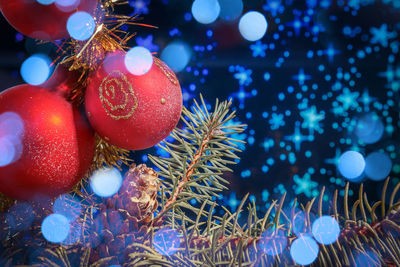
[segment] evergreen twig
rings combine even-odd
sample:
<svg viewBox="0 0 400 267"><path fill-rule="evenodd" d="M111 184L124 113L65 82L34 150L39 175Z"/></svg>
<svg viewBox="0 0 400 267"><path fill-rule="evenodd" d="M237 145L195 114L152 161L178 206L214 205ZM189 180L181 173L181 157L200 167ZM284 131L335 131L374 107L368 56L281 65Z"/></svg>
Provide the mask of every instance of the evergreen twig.
<svg viewBox="0 0 400 267"><path fill-rule="evenodd" d="M159 175L165 179L160 181L163 185L163 192L169 193L169 198L165 200L163 193L160 199L162 206L158 215L154 220L154 225L160 224L164 219L167 214L171 217L181 217L191 222L183 210L190 210L196 213L200 211L192 206L189 201L191 199L201 200L205 198L210 199L211 196L219 196L217 193L226 188L227 181L221 176L224 171L232 171L225 165L236 163L232 160L238 159L234 152L240 152L235 143L242 141L230 138L229 134L243 132L245 125L237 125L229 126L225 124L235 117L235 112L229 112L232 101L227 101L219 103L217 99L214 111L211 114L207 109L203 98L201 95L201 107L195 99L192 112L183 107L182 121L184 122L184 129L175 129L171 135L175 140L175 142L169 143L165 142L165 146L159 146L171 155L171 158L157 157L149 155L150 160L160 169ZM177 215L167 213L170 210ZM181 199L186 199L183 201L178 201Z"/></svg>

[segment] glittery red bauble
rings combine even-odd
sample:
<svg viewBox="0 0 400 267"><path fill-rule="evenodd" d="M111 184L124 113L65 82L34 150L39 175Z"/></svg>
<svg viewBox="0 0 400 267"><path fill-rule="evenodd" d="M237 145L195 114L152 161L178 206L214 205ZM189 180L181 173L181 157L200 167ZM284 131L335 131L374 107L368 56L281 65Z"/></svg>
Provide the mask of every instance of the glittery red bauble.
<svg viewBox="0 0 400 267"><path fill-rule="evenodd" d="M56 87L44 88L28 85L21 85L8 89L0 94L0 153L15 153L14 157L8 164L0 161L0 192L17 199L26 200L36 200L51 197L67 192L81 180L90 167L94 154L95 146L94 135L88 123L77 108L73 107L63 96L65 88L65 83L59 91ZM48 84L60 79L60 73L56 73L57 79L50 80ZM11 148L5 145L12 144ZM12 119L8 118L11 113Z"/></svg>
<svg viewBox="0 0 400 267"><path fill-rule="evenodd" d="M45 0L40 1L36 0L0 0L0 9L7 21L17 30L23 34L33 38L49 41L69 38L66 26L69 17L77 11L84 11L93 14L97 4L97 0L55 0L52 4L51 1ZM41 3L51 3L47 5Z"/></svg>
<svg viewBox="0 0 400 267"><path fill-rule="evenodd" d="M124 62L125 52L117 51L107 55L101 67L92 74L89 80L85 98L86 111L90 122L95 131L108 142L119 147L132 150L146 149L155 145L167 137L179 121L182 109L182 94L178 79L166 64L157 58L153 58L153 64L148 73L139 76L131 74L127 69Z"/></svg>

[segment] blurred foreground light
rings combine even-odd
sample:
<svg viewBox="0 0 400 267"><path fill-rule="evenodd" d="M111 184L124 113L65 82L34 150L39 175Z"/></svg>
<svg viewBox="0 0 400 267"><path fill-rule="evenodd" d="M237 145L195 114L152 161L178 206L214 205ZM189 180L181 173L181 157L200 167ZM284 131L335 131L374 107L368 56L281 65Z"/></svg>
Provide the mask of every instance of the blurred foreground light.
<svg viewBox="0 0 400 267"><path fill-rule="evenodd" d="M346 178L350 180L353 180L359 177L363 174L366 164L364 158L359 152L353 151L347 151L340 156L338 166L339 172Z"/></svg>
<svg viewBox="0 0 400 267"><path fill-rule="evenodd" d="M12 230L16 231L20 231L28 229L31 225L34 219L34 215L32 206L28 203L23 202L19 202L11 207L6 215L6 221Z"/></svg>
<svg viewBox="0 0 400 267"><path fill-rule="evenodd" d="M8 165L12 163L16 153L14 146L10 140L6 137L0 137L0 167L3 167Z"/></svg>
<svg viewBox="0 0 400 267"><path fill-rule="evenodd" d="M165 62L173 71L178 72L182 71L187 65L189 63L191 56L191 50L187 44L182 42L173 42L171 43L165 47L161 54L161 60Z"/></svg>
<svg viewBox="0 0 400 267"><path fill-rule="evenodd" d="M53 212L59 214L64 215L69 221L73 221L77 219L80 214L82 210L82 206L79 201L79 200L68 194L66 195L62 195L58 197L55 201L53 205Z"/></svg>
<svg viewBox="0 0 400 267"><path fill-rule="evenodd" d="M37 0L37 2L43 5L49 5L53 3L54 3L55 0Z"/></svg>
<svg viewBox="0 0 400 267"><path fill-rule="evenodd" d="M82 226L82 225L75 221L76 222L73 222L69 221L70 225L70 229L68 235L65 240L62 241L62 244L65 245L71 245L75 244L79 241L81 240Z"/></svg>
<svg viewBox="0 0 400 267"><path fill-rule="evenodd" d="M129 72L133 74L133 75L137 75L139 76L148 73L151 68L153 64L153 57L149 50L143 47L134 47L127 52L125 56L125 65Z"/></svg>
<svg viewBox="0 0 400 267"><path fill-rule="evenodd" d="M267 20L266 20L264 15L259 12L255 11L251 11L242 16L240 20L239 25L239 30L241 34L246 40L251 41L256 41L262 39L265 34L267 30L268 25Z"/></svg>
<svg viewBox="0 0 400 267"><path fill-rule="evenodd" d="M17 113L13 112L5 112L1 114L0 115L0 136L13 136L18 137L20 138L24 131L24 124L21 118Z"/></svg>
<svg viewBox="0 0 400 267"><path fill-rule="evenodd" d="M279 230L275 231L271 229L267 229L262 235L260 241L260 249L265 253L268 255L272 256L276 256L282 253L285 248L286 248L287 244L287 238L282 230Z"/></svg>
<svg viewBox="0 0 400 267"><path fill-rule="evenodd" d="M51 61L46 55L37 54L28 58L22 63L20 71L22 77L25 82L32 85L39 85L45 82L49 78L50 72L50 67Z"/></svg>
<svg viewBox="0 0 400 267"><path fill-rule="evenodd" d="M224 20L231 21L236 19L239 18L243 11L243 1L241 0L218 0L221 10L219 17L223 19Z"/></svg>
<svg viewBox="0 0 400 267"><path fill-rule="evenodd" d="M306 213L302 211L299 211L294 215L293 220L292 226L292 230L297 236L301 236L299 235L307 233L309 232L309 227L307 227Z"/></svg>
<svg viewBox="0 0 400 267"><path fill-rule="evenodd" d="M122 184L122 177L120 172L114 168L105 168L95 171L90 180L90 184L93 191L96 195L103 197L109 197L117 193L120 188Z"/></svg>
<svg viewBox="0 0 400 267"><path fill-rule="evenodd" d="M209 24L214 22L218 17L220 13L221 8L218 2L218 0L195 0L192 5L191 11L196 21L203 24Z"/></svg>
<svg viewBox="0 0 400 267"><path fill-rule="evenodd" d="M79 41L83 41L89 39L95 31L95 26L96 28L95 22L93 18L89 13L81 11L78 11L70 16L67 22L67 30L71 37Z"/></svg>
<svg viewBox="0 0 400 267"><path fill-rule="evenodd" d="M355 131L355 133L360 140L367 144L372 144L377 142L382 138L384 131L384 125L379 116L373 113L371 113L363 116L357 121L357 125Z"/></svg>
<svg viewBox="0 0 400 267"><path fill-rule="evenodd" d="M70 227L68 219L64 216L60 214L51 214L44 219L42 223L41 228L42 233L46 240L53 243L60 243L64 241L68 236L70 228Z"/></svg>
<svg viewBox="0 0 400 267"><path fill-rule="evenodd" d="M18 114L13 112L6 112L1 114L0 115L0 167L6 166L18 160L21 156L23 151L23 147L21 141L22 135L24 131L24 125L22 120Z"/></svg>
<svg viewBox="0 0 400 267"><path fill-rule="evenodd" d="M301 236L293 242L291 246L290 251L291 256L295 263L299 264L300 265L308 265L314 262L317 257L319 252L319 248L318 245L312 237L308 236Z"/></svg>
<svg viewBox="0 0 400 267"><path fill-rule="evenodd" d="M340 233L340 228L338 223L335 218L334 218L330 216L323 216L315 220L312 226L312 232L314 237L318 242L322 244L327 245L334 243L338 238Z"/></svg>
<svg viewBox="0 0 400 267"><path fill-rule="evenodd" d="M154 246L158 253L168 256L172 255L177 252L180 246L180 239L179 232L175 229L169 227L165 227L157 231L154 235L153 240Z"/></svg>
<svg viewBox="0 0 400 267"><path fill-rule="evenodd" d="M365 173L369 178L375 181L379 181L383 180L388 177L391 171L392 167L392 162L389 156L385 153L377 152L373 152L366 157L365 162L366 162Z"/></svg>
<svg viewBox="0 0 400 267"><path fill-rule="evenodd" d="M80 0L55 0L56 4L62 6L66 7L73 6L77 6L80 2ZM47 0L45 1L49 1L51 0Z"/></svg>
<svg viewBox="0 0 400 267"><path fill-rule="evenodd" d="M372 267L382 266L380 258L375 252L369 251L364 251L366 252L359 253L355 258L355 266L374 266Z"/></svg>
<svg viewBox="0 0 400 267"><path fill-rule="evenodd" d="M70 12L77 8L80 3L80 1L88 1L86 0L55 0L55 3L58 9L64 12Z"/></svg>

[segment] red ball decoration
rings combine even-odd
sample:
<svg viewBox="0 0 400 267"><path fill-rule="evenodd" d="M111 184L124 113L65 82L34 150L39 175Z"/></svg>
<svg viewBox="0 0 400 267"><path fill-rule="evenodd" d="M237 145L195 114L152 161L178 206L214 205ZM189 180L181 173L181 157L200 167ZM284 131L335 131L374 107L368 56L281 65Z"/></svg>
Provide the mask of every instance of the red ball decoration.
<svg viewBox="0 0 400 267"><path fill-rule="evenodd" d="M77 11L84 11L93 14L97 6L97 0L56 0L52 2L48 0L0 0L0 9L7 21L17 30L23 34L36 39L50 41L57 40L69 37L66 26L69 17ZM43 3L51 3L49 4L41 4Z"/></svg>
<svg viewBox="0 0 400 267"><path fill-rule="evenodd" d="M166 138L178 123L182 109L182 94L178 79L166 64L157 58L153 58L153 64L147 73L139 76L131 74L127 69L124 61L126 53L121 51L116 51L107 55L103 63L89 78L88 87L86 91L85 100L86 111L91 125L100 136L113 145L126 149L133 150L145 149L153 146Z"/></svg>
<svg viewBox="0 0 400 267"><path fill-rule="evenodd" d="M0 191L10 197L22 200L37 200L51 197L67 192L82 179L90 167L94 154L95 147L94 134L89 125L78 109L71 105L64 97L66 84L62 84L60 92L57 87L45 88L28 85L21 85L8 89L0 94L0 155L0 176ZM62 69L56 70L57 79L53 79L47 84L51 84L63 76ZM7 154L13 153L7 162Z"/></svg>

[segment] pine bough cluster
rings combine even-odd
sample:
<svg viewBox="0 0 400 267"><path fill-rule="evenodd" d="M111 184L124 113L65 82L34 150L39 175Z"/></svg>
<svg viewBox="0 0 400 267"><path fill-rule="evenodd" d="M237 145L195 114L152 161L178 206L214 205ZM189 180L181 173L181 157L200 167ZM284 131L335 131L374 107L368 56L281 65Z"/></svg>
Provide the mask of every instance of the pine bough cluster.
<svg viewBox="0 0 400 267"><path fill-rule="evenodd" d="M324 189L318 197L299 205L296 200L285 201L285 195L279 200L273 201L265 215L258 214L254 203L247 202L247 195L234 213L221 206L225 213L221 217L214 213L218 205L215 199L222 191L228 188L222 173L231 171L228 166L236 162L239 140L232 139L230 135L242 132L246 126L229 123L236 115L230 111L231 102L216 102L214 111L209 112L202 98L200 104L196 102L192 111L184 108L182 118L183 126L174 130L172 134L173 142L164 141L161 146L170 157L149 156L155 169L142 165L132 165L126 175L120 191L111 198L101 199L89 192L87 182L79 185L71 194L80 200L83 210L78 218L72 223L68 239L61 244L53 244L43 238L40 227L43 218L52 212L52 203L34 203L32 212L28 211L9 216L18 209L12 208L25 204L15 202L8 212L2 215L0 258L0 266L30 265L35 266L222 266L296 266L290 254L290 247L294 240L311 231L312 216L330 215L340 224L341 232L337 241L329 245L319 244L319 253L312 266L356 266L359 255L367 259L369 266L400 266L399 226L400 220L400 202L395 201L400 184L396 185L391 194L387 193L389 179L384 183L382 200L370 205L362 185L359 189L358 199L350 206L348 198L349 185L347 184L343 200L339 200L337 190L327 205L323 205ZM32 216L30 227L23 227ZM71 203L66 209L74 209ZM302 217L300 224L296 218Z"/></svg>

